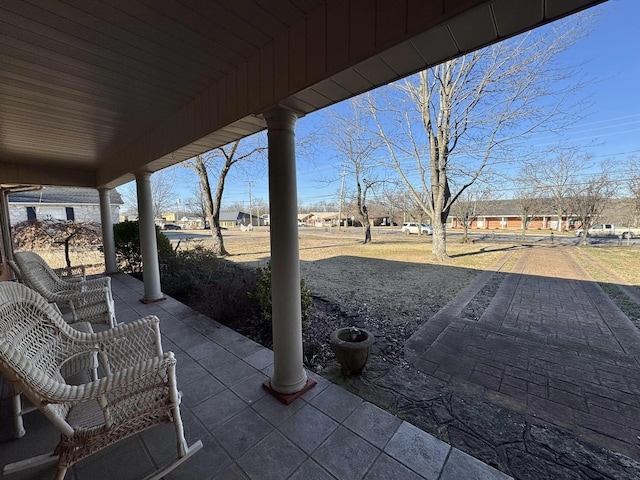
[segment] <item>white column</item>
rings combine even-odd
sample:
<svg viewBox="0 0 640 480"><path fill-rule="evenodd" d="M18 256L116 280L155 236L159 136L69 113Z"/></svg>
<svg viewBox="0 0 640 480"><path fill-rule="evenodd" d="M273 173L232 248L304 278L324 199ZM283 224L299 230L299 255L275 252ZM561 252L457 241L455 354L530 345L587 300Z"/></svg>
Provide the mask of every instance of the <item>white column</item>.
<svg viewBox="0 0 640 480"><path fill-rule="evenodd" d="M264 114L268 129L269 188L271 223L270 233L271 251L272 318L274 362L274 371L270 384L273 391L283 394L291 394L301 391L307 384L307 378L303 363L301 304L297 212L297 194L294 126L298 116L290 110L276 107Z"/></svg>
<svg viewBox="0 0 640 480"><path fill-rule="evenodd" d="M135 172L136 179L139 223L139 231L142 257L143 261L144 285L144 295L141 301L146 303L163 299L164 297L161 291L157 245L154 218L150 178L151 172Z"/></svg>
<svg viewBox="0 0 640 480"><path fill-rule="evenodd" d="M100 213L102 230L103 244L103 250L105 265L105 273L109 274L116 273L118 271L116 259L112 214L110 196L111 189L105 188L99 188Z"/></svg>
<svg viewBox="0 0 640 480"><path fill-rule="evenodd" d="M1 250L2 258L0 259L2 263L2 272L0 272L0 281L5 281L14 277L14 272L11 270L7 261L13 259L13 251L8 201L9 190L0 189L0 217L1 243L2 241Z"/></svg>

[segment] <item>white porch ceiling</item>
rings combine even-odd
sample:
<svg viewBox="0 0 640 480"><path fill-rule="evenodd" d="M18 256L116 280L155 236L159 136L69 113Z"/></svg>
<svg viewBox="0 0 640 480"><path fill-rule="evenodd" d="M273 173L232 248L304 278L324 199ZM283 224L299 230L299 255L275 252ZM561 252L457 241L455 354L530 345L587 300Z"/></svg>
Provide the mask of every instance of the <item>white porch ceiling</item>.
<svg viewBox="0 0 640 480"><path fill-rule="evenodd" d="M113 187L132 179L134 171L144 169L154 171L266 128L259 113L280 104L306 114L459 55L602 2L598 0L169 0L1 0L0 5L0 183Z"/></svg>

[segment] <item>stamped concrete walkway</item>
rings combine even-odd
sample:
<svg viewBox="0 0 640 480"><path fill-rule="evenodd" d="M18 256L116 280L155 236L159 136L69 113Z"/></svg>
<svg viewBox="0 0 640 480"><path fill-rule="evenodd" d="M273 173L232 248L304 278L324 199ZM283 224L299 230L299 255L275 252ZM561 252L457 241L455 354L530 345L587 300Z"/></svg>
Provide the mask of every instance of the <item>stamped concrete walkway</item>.
<svg viewBox="0 0 640 480"><path fill-rule="evenodd" d="M451 384L458 382L470 384L484 391L484 398L505 407L525 414L537 422L547 423L567 430L584 440L638 460L640 455L640 333L602 290L576 262L566 246L530 248L517 262L514 273L508 275L479 321L462 320L460 314L466 303L492 274L486 273L433 318L407 342L407 355L418 369Z"/></svg>

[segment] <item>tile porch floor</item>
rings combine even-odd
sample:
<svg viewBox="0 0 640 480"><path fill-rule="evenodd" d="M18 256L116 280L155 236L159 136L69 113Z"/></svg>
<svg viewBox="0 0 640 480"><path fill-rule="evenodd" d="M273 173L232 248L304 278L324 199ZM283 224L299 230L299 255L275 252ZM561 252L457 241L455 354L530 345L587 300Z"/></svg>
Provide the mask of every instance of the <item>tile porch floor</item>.
<svg viewBox="0 0 640 480"><path fill-rule="evenodd" d="M183 394L182 415L189 444L201 438L205 446L189 460L164 478L168 479L221 480L250 479L288 479L321 480L325 479L410 480L503 480L509 477L316 375L308 373L319 384L287 407L266 393L261 384L272 372L272 352L171 298L149 305L141 304L142 282L118 273L111 278L118 321L128 322L145 315L154 314L160 318L164 349L175 351L178 361L178 383ZM154 428L120 443L77 464L67 475L66 479L83 480L117 479L121 480L140 479L174 457L176 451L172 425ZM0 407L0 465L50 451L56 443L57 432L38 412L25 416L26 435L21 440L10 440L13 429L5 384ZM55 469L49 465L6 476L11 480L52 478Z"/></svg>

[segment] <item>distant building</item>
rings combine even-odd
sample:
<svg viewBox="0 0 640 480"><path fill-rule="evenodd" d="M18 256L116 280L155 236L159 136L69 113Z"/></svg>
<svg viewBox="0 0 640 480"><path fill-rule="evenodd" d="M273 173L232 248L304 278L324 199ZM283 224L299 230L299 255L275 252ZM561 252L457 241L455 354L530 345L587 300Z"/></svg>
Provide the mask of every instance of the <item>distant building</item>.
<svg viewBox="0 0 640 480"><path fill-rule="evenodd" d="M298 220L302 220L303 223L308 226L323 227L337 226L338 222L339 212L312 212L305 214L298 214Z"/></svg>
<svg viewBox="0 0 640 480"><path fill-rule="evenodd" d="M10 193L8 199L10 219L12 225L29 220L39 220L52 219L66 221L101 222L100 214L99 193L96 189L88 188L44 186L40 189L28 191ZM119 211L124 202L118 192L114 189L110 194L112 223L119 223Z"/></svg>
<svg viewBox="0 0 640 480"><path fill-rule="evenodd" d="M243 212L239 211L221 211L219 217L219 222L221 227L230 228L238 228L242 226L248 226L252 220L253 226L259 225L259 217L252 216L248 213Z"/></svg>

